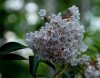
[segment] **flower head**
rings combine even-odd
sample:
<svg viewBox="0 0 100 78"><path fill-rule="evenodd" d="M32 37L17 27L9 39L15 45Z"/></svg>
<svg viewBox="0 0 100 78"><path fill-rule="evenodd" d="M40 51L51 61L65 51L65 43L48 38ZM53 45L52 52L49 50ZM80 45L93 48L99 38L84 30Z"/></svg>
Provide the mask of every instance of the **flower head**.
<svg viewBox="0 0 100 78"><path fill-rule="evenodd" d="M80 18L80 14L78 8L79 7L73 6L69 8L67 13L64 16L60 13L59 12L56 16L56 14L51 14L53 15L46 17L50 20L44 24L46 25L44 26L42 26L39 31L33 32L35 33L31 32L26 34L26 41L27 41L30 48L34 50L33 51L41 57L41 59L53 61L59 63L71 63L73 65L77 65L79 61L79 58L77 57L81 52L82 51L86 51L87 48L86 47L84 43L83 45L83 37L84 29L83 25L81 25L79 20ZM40 10L40 13L39 11L40 16L45 16L46 14L45 10Z"/></svg>

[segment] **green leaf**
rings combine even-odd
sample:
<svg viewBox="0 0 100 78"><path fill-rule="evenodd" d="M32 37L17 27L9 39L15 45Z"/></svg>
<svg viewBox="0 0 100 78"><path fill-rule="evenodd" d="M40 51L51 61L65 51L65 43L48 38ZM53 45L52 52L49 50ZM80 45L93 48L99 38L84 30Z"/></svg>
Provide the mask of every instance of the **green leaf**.
<svg viewBox="0 0 100 78"><path fill-rule="evenodd" d="M55 70L55 65L51 62L47 60L43 61L44 60L40 61L43 62L51 67L51 68Z"/></svg>
<svg viewBox="0 0 100 78"><path fill-rule="evenodd" d="M0 60L26 60L28 59L24 57L17 54L11 54L13 53L9 54L0 54Z"/></svg>
<svg viewBox="0 0 100 78"><path fill-rule="evenodd" d="M10 52L21 49L26 48L27 48L27 47L19 43L15 42L9 42L7 43L6 43L2 46L0 48L0 54L10 53Z"/></svg>
<svg viewBox="0 0 100 78"><path fill-rule="evenodd" d="M36 78L36 73L40 60L38 56L34 55L35 56L29 56L29 60L30 70L30 74L35 78Z"/></svg>

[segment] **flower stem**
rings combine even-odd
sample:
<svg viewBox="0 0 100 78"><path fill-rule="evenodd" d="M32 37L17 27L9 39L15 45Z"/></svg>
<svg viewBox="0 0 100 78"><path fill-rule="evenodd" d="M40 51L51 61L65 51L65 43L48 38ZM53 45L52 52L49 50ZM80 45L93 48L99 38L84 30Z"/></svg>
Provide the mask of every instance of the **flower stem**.
<svg viewBox="0 0 100 78"><path fill-rule="evenodd" d="M63 69L59 70L54 76L53 78L60 78L61 75L68 69L68 65L66 65Z"/></svg>

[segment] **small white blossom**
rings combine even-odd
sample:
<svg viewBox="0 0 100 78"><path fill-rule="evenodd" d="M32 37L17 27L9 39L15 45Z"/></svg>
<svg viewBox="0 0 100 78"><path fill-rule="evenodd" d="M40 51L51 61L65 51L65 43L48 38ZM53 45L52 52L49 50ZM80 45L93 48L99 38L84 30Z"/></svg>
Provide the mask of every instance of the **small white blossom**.
<svg viewBox="0 0 100 78"><path fill-rule="evenodd" d="M88 47L84 44L82 44L81 48L80 46L80 51L84 52L88 50L87 49Z"/></svg>
<svg viewBox="0 0 100 78"><path fill-rule="evenodd" d="M80 15L78 7L76 7L75 5L70 8L69 9L71 12L73 16L72 17L73 20L77 19L78 21L80 19Z"/></svg>
<svg viewBox="0 0 100 78"><path fill-rule="evenodd" d="M42 16L46 16L46 10L44 9L40 9L39 15Z"/></svg>
<svg viewBox="0 0 100 78"><path fill-rule="evenodd" d="M90 57L86 55L83 55L83 56L79 58L79 63L81 64L85 63L85 64L89 63L87 62L90 61Z"/></svg>
<svg viewBox="0 0 100 78"><path fill-rule="evenodd" d="M78 64L78 59L74 58L73 59L72 61L71 59L71 65L73 66L77 66Z"/></svg>

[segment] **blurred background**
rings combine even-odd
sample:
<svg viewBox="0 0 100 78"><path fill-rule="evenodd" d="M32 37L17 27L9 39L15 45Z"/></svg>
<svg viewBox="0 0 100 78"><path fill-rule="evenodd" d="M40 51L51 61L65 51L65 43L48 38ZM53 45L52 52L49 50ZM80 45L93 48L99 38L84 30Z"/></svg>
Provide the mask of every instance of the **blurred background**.
<svg viewBox="0 0 100 78"><path fill-rule="evenodd" d="M81 25L82 23L85 27L85 31L86 30L84 42L89 46L88 51L87 51L89 55L93 54L95 53L99 59L100 47L100 0L0 0L0 45L1 47L4 43L14 41L14 42L18 42L24 45L28 45L25 42L25 34L30 31L34 31L39 30L40 27L43 26L43 23L40 18L38 14L39 9L46 9L49 15L50 14L55 13L62 12L66 10L73 5L75 5L79 7L81 16ZM0 60L0 78L32 78L29 72L29 66L28 61L9 61L5 60L7 61ZM31 50L29 49L24 49L16 51L16 53L21 55L27 58L28 58L28 56L33 54ZM53 73L46 70L47 66L44 64L40 64L39 68L37 72L40 73Z"/></svg>

